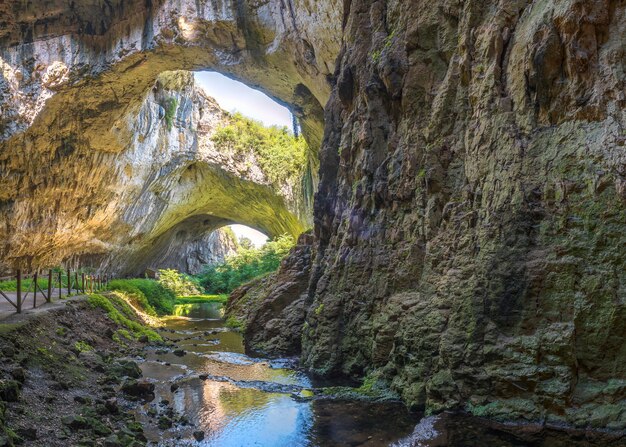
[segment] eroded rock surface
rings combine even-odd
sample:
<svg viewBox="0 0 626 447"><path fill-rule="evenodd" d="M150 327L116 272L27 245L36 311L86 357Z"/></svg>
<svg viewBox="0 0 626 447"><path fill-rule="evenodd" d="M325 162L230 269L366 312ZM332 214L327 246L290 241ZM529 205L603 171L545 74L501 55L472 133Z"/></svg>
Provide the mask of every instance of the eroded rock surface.
<svg viewBox="0 0 626 447"><path fill-rule="evenodd" d="M242 327L245 335L244 340L247 348L253 351L278 355L295 355L301 351L301 335L304 322L311 265L314 257L313 246L314 241L312 233L304 233L299 238L296 245L282 262L277 272L252 281L234 291L229 300L227 315Z"/></svg>
<svg viewBox="0 0 626 447"><path fill-rule="evenodd" d="M410 405L436 410L465 407L476 414L509 419L530 419L614 428L626 428L626 189L624 38L626 31L626 7L623 1L464 1L410 2L354 0L347 5L343 50L338 65L337 84L326 110L326 133L321 155L321 183L315 206L315 230L319 246L313 270L313 291L303 336L303 361L310 368L323 374L374 375L386 378Z"/></svg>

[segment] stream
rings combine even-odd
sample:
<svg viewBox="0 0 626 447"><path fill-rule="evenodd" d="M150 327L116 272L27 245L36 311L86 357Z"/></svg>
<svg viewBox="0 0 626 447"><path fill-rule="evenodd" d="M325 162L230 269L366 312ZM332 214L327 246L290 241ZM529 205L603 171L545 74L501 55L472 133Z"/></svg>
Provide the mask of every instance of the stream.
<svg viewBox="0 0 626 447"><path fill-rule="evenodd" d="M247 356L244 352L242 334L225 327L222 307L218 304L197 304L177 307L175 317L168 318L161 333L177 345L173 350L149 348L140 364L144 377L155 384L155 399L140 406L136 415L145 427L145 434L151 446L245 447L350 446L483 447L487 446L510 447L540 446L545 447L565 446L576 447L619 445L611 443L595 443L558 432L543 434L536 440L522 440L508 433L500 432L465 416L444 415L426 418L419 414L411 413L399 402L376 403L327 399L310 399L310 389L330 384L317 383L297 368L297 362L292 359L271 360Z"/></svg>

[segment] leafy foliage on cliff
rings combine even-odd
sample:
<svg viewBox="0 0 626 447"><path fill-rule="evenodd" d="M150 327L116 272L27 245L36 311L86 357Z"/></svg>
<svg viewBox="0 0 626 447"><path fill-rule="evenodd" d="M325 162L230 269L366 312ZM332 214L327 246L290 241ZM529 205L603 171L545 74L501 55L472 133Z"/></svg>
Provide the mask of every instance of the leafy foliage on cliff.
<svg viewBox="0 0 626 447"><path fill-rule="evenodd" d="M204 272L197 276L201 285L205 289L206 293L213 294L229 293L236 288L254 278L277 270L281 261L289 252L295 242L291 236L284 235L266 243L263 247L258 248L252 247L247 248L243 247L234 255L230 257L222 264L208 267Z"/></svg>
<svg viewBox="0 0 626 447"><path fill-rule="evenodd" d="M165 119L168 131L171 131L173 125L177 107L178 106L178 102L176 98L168 98L164 106L165 110L165 114L164 119Z"/></svg>
<svg viewBox="0 0 626 447"><path fill-rule="evenodd" d="M272 184L281 185L291 180L300 179L307 164L307 145L303 137L297 137L290 133L286 127L281 128L276 126L266 127L261 123L243 116L242 114L236 113L231 116L228 124L218 129L212 138L213 142L219 147L232 151L238 154L254 154L261 169L266 175Z"/></svg>

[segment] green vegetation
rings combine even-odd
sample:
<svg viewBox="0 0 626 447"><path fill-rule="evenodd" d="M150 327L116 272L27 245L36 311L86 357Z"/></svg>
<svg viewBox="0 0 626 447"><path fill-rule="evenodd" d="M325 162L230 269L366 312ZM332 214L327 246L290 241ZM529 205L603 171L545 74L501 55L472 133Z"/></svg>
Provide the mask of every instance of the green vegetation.
<svg viewBox="0 0 626 447"><path fill-rule="evenodd" d="M300 179L307 164L307 156L308 148L303 137L296 137L289 132L287 128L271 127L264 127L260 122L247 118L238 113L231 115L230 123L217 130L212 139L218 147L225 148L238 154L254 153L261 169L272 183L280 186L289 180Z"/></svg>
<svg viewBox="0 0 626 447"><path fill-rule="evenodd" d="M132 319L135 314L132 308L120 297L113 294L107 297L97 294L91 294L88 299L89 304L93 307L98 307L106 311L110 319L119 325L125 327L129 332L127 333L136 339L145 336L151 341L162 341L162 338L154 331Z"/></svg>
<svg viewBox="0 0 626 447"><path fill-rule="evenodd" d="M384 51L388 51L392 46L394 42L396 36L396 32L395 30L385 38L382 49L377 49L372 51L370 55L372 60L376 64L380 62L382 55Z"/></svg>
<svg viewBox="0 0 626 447"><path fill-rule="evenodd" d="M222 264L208 267L205 271L197 276L200 284L208 294L228 294L238 287L254 278L268 274L277 270L282 260L294 245L295 241L291 236L284 235L268 242L261 248L251 247L247 248L241 247L237 253L229 258Z"/></svg>
<svg viewBox="0 0 626 447"><path fill-rule="evenodd" d="M164 108L165 110L165 114L164 118L168 129L169 132L172 128L175 115L178 104L178 100L175 98L168 98L165 102Z"/></svg>
<svg viewBox="0 0 626 447"><path fill-rule="evenodd" d="M14 280L0 281L0 290L7 292L8 291L17 291L17 280L13 279ZM48 276L38 278L37 282L38 286L41 290L47 291L48 283ZM26 291L31 289L34 281L30 278L22 280L22 290Z"/></svg>
<svg viewBox="0 0 626 447"><path fill-rule="evenodd" d="M95 349L93 347L86 342L82 341L79 341L75 342L74 347L78 352L87 352L92 351Z"/></svg>
<svg viewBox="0 0 626 447"><path fill-rule="evenodd" d="M382 50L374 50L371 54L372 61L375 63L377 63L380 61L382 52L380 51Z"/></svg>
<svg viewBox="0 0 626 447"><path fill-rule="evenodd" d="M142 309L148 314L154 316L171 314L175 305L176 295L171 291L158 282L150 279L123 279L119 280L112 280L109 284L109 290L113 290L123 292L133 304Z"/></svg>
<svg viewBox="0 0 626 447"><path fill-rule="evenodd" d="M229 316L226 320L226 326L230 328L237 329L244 331L245 331L245 323L234 316Z"/></svg>
<svg viewBox="0 0 626 447"><path fill-rule="evenodd" d="M0 290L7 292L13 292L17 291L17 279L12 279L10 280L0 281ZM48 271L46 270L38 277L37 284L39 288L44 291L47 291L48 285ZM77 273L80 279L81 274L93 274L95 273L94 269L88 268L81 268L76 271L72 270L72 285L74 286L75 279L74 275ZM25 291L32 290L33 278L22 278L22 290ZM52 268L53 274L53 286L58 288L58 274L61 269L58 267ZM62 277L63 287L67 287L67 271L62 269Z"/></svg>
<svg viewBox="0 0 626 447"><path fill-rule="evenodd" d="M187 296L177 297L176 301L176 305L197 304L212 303L216 303L225 304L228 300L228 295L224 294L220 295L203 295Z"/></svg>
<svg viewBox="0 0 626 447"><path fill-rule="evenodd" d="M388 384L384 381L372 376L368 376L364 380L361 386L357 388L344 386L327 387L322 390L322 395L332 396L338 399L340 399L374 401L381 401L398 400L399 396L388 388Z"/></svg>
<svg viewBox="0 0 626 447"><path fill-rule="evenodd" d="M177 297L198 295L199 291L196 283L188 275L182 274L176 270L172 269L161 269L159 272L159 276L158 283L175 294Z"/></svg>
<svg viewBox="0 0 626 447"><path fill-rule="evenodd" d="M321 315L324 309L324 304L322 303L314 310L315 315Z"/></svg>

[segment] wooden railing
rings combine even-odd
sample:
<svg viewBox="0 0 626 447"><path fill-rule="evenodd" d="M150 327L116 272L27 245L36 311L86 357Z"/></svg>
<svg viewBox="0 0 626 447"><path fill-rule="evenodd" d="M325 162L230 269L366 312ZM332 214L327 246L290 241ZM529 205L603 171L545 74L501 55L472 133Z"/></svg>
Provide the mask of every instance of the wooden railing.
<svg viewBox="0 0 626 447"><path fill-rule="evenodd" d="M37 301L38 293L48 303L52 302L55 293L60 300L64 295L68 296L74 293L93 293L107 288L110 278L108 275L90 275L76 271L72 272L71 269L54 271L51 269L46 273L37 272L32 274L24 275L21 270L17 270L15 275L6 277L0 278L0 298L4 298L7 301L15 308L17 313L21 313L27 298L32 292L33 298L33 308L37 308ZM16 282L15 290L2 290L1 282L7 280ZM24 287L25 280L31 279L30 284ZM13 298L8 295L16 295Z"/></svg>

